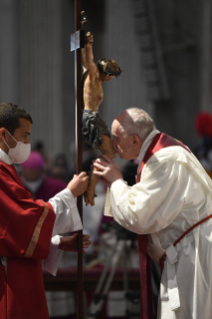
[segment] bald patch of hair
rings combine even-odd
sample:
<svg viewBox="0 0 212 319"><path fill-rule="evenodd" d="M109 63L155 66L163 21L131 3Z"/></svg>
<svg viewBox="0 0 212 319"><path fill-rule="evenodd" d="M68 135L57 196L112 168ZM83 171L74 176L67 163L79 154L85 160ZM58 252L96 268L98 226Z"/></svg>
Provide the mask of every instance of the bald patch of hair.
<svg viewBox="0 0 212 319"><path fill-rule="evenodd" d="M139 108L130 108L120 114L117 119L120 119L120 131L124 133L129 136L132 135L138 135L143 142L149 134L156 128L153 119L143 110Z"/></svg>

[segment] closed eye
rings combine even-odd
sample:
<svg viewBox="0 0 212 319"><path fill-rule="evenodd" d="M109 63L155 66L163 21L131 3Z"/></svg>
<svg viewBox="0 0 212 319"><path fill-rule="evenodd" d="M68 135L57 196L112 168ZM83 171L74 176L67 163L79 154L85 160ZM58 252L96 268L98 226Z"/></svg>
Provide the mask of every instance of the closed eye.
<svg viewBox="0 0 212 319"><path fill-rule="evenodd" d="M112 137L113 140L116 144L118 142L118 138L113 136Z"/></svg>

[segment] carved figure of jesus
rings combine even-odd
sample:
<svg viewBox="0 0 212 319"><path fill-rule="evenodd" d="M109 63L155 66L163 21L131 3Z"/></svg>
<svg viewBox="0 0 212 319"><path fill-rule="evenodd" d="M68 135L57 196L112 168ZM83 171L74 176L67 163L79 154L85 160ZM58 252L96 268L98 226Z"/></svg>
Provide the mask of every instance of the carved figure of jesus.
<svg viewBox="0 0 212 319"><path fill-rule="evenodd" d="M108 156L112 159L115 157L115 154L110 134L105 123L99 116L99 107L103 99L103 89L102 84L106 81L111 81L115 77L121 75L121 69L115 61L111 59L105 59L99 60L96 64L94 61L93 51L92 47L93 41L93 37L89 31L86 35L85 48L81 49L82 55L82 61L84 73L83 76L83 97L84 107L82 123L83 125L83 134L86 142ZM89 185L85 195L85 200L86 204L94 205L95 187L99 179L99 178L91 172Z"/></svg>

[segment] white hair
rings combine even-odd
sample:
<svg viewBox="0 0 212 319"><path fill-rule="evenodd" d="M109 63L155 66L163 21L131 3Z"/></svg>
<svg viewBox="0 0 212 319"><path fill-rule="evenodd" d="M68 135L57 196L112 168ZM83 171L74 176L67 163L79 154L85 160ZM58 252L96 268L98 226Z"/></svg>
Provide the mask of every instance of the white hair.
<svg viewBox="0 0 212 319"><path fill-rule="evenodd" d="M122 112L117 118L121 118L120 125L120 131L125 133L125 134L129 136L134 134L140 137L143 142L149 134L156 128L153 119L143 110L139 108L130 108Z"/></svg>

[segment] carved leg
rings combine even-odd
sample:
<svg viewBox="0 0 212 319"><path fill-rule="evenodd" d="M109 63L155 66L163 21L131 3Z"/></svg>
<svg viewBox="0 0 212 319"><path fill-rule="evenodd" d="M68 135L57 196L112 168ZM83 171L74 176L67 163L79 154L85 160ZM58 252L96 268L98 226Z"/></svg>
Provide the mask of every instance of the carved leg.
<svg viewBox="0 0 212 319"><path fill-rule="evenodd" d="M88 188L85 194L84 195L86 205L90 204L92 206L94 205L95 189L97 182L98 184L99 178L99 177L93 174L93 171L92 171L90 176L90 180ZM102 143L99 149L100 149L101 153L106 155L112 159L115 157L115 154L111 138L105 135L103 135L103 138Z"/></svg>
<svg viewBox="0 0 212 319"><path fill-rule="evenodd" d="M114 159L115 157L115 152L113 147L111 138L105 135L103 135L103 138L102 143L99 149L102 153L103 154L108 156L109 158Z"/></svg>
<svg viewBox="0 0 212 319"><path fill-rule="evenodd" d="M89 185L85 193L84 192L84 197L86 205L86 207L89 203L92 206L94 206L95 202L94 201L95 193L95 189L96 185L98 182L100 178L98 178L100 177L93 174L93 170L95 170L95 168L94 168L91 173L89 183Z"/></svg>

